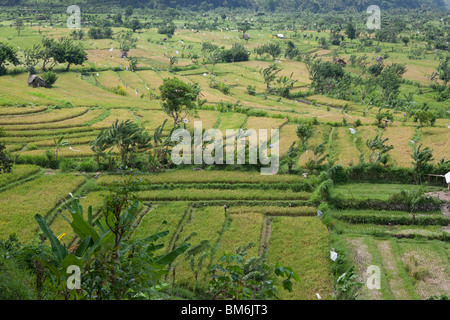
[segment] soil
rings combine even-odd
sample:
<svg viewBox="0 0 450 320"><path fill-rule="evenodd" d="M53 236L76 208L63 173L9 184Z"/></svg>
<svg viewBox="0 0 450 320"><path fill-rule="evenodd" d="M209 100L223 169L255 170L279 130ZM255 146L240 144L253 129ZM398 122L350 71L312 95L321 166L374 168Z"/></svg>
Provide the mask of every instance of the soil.
<svg viewBox="0 0 450 320"><path fill-rule="evenodd" d="M441 208L443 215L449 218L450 218L450 192L446 191L441 191L439 192L433 192L425 194L427 195L438 198L444 202ZM446 232L450 233L450 224L444 227L443 226L443 231Z"/></svg>

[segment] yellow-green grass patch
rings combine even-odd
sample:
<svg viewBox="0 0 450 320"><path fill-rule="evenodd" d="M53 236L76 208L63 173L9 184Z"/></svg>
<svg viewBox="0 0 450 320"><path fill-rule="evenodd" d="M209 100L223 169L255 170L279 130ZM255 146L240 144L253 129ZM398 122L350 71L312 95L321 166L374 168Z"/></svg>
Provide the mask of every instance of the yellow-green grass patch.
<svg viewBox="0 0 450 320"><path fill-rule="evenodd" d="M294 192L290 190L250 190L248 189L244 190L200 189L191 188L187 189L178 189L171 192L164 190L141 191L137 193L138 198L147 201L189 201L212 200L305 200L309 199L310 194L306 192Z"/></svg>
<svg viewBox="0 0 450 320"><path fill-rule="evenodd" d="M439 162L443 157L446 161L450 159L450 130L447 128L439 128L425 127L419 140L416 144L423 144L423 148L426 147L430 147L433 151L434 163Z"/></svg>
<svg viewBox="0 0 450 320"><path fill-rule="evenodd" d="M0 108L0 114L1 116L14 115L18 115L36 113L41 112L46 110L48 108L45 106L40 106L36 107L33 106L29 107L4 107Z"/></svg>
<svg viewBox="0 0 450 320"><path fill-rule="evenodd" d="M164 244L164 248L161 249L165 252L169 249L168 246L176 231L178 226L178 224L183 217L187 206L187 202L178 202L174 202L155 204L150 210L142 219L137 227L133 232L132 239L143 239L157 232L165 231L169 231L169 234L165 237L159 240L158 243ZM164 220L167 223L163 224Z"/></svg>
<svg viewBox="0 0 450 320"><path fill-rule="evenodd" d="M391 157L397 166L404 167L411 167L411 156L412 151L410 145L410 141L415 134L414 128L410 127L389 126L384 130L383 138L389 138L388 144L395 146L389 153Z"/></svg>
<svg viewBox="0 0 450 320"><path fill-rule="evenodd" d="M317 209L313 207L304 206L294 207L288 207L266 206L262 207L258 206L240 206L238 207L231 207L229 210L230 214L239 214L239 215L252 213L256 213L271 216L312 216L316 215Z"/></svg>
<svg viewBox="0 0 450 320"><path fill-rule="evenodd" d="M360 153L356 146L356 136L350 133L349 128L345 127L336 128L336 139L333 139L333 145L334 157L338 159L337 163L347 167L351 164L357 164L359 160Z"/></svg>
<svg viewBox="0 0 450 320"><path fill-rule="evenodd" d="M86 178L81 176L69 176L61 174L57 175L51 175L43 176L4 192L0 193L0 237L4 239L15 232L22 243L30 243L33 239L38 226L34 218L35 214L39 214L44 217L48 215L56 206L69 197L69 192L74 192L81 184L85 182Z"/></svg>
<svg viewBox="0 0 450 320"><path fill-rule="evenodd" d="M32 114L9 116L3 116L0 120L0 125L25 125L33 124L50 123L78 117L88 112L87 108L78 107L76 108L71 108L55 109L49 112L40 113L36 114Z"/></svg>
<svg viewBox="0 0 450 320"><path fill-rule="evenodd" d="M76 235L70 225L61 215L62 214L72 222L72 218L70 212L65 208L61 213L56 215L50 226L50 228L56 237L64 235L62 239L61 238L61 243L67 246L71 243ZM80 198L79 201L83 209L83 215L85 219L87 219L89 206L92 206L92 212L94 217L102 209L104 202L104 192L92 192Z"/></svg>
<svg viewBox="0 0 450 320"><path fill-rule="evenodd" d="M189 241L193 247L204 240L208 240L213 247L218 240L225 218L223 207L206 207L195 209L192 213L192 217L184 226L179 237L180 241L196 231L197 235ZM177 262L176 269L176 282L182 285L187 285L191 287L195 284L195 279L193 274L189 267L189 263L182 255ZM199 275L199 281L204 279L204 273ZM204 264L207 266L209 262L207 258ZM218 255L214 258L217 259Z"/></svg>
<svg viewBox="0 0 450 320"><path fill-rule="evenodd" d="M48 123L32 124L24 125L26 124L14 125L10 125L3 127L7 130L31 130L52 129L69 128L74 127L78 127L95 120L107 111L103 109L93 109L79 116L73 117L69 119Z"/></svg>
<svg viewBox="0 0 450 320"><path fill-rule="evenodd" d="M280 289L279 295L282 299L293 300L313 300L317 299L316 292L324 299L331 299L331 291L332 279L330 272L329 245L329 237L327 229L320 219L313 217L277 217L273 219L272 224L268 253L269 261L274 262L280 262L287 266L291 267L300 276L300 282L294 282L292 292L285 291Z"/></svg>
<svg viewBox="0 0 450 320"><path fill-rule="evenodd" d="M0 188L2 188L14 182L21 180L30 176L40 171L40 167L35 165L14 165L11 172L9 173L4 173L0 175Z"/></svg>
<svg viewBox="0 0 450 320"><path fill-rule="evenodd" d="M148 180L151 184L172 183L237 183L277 183L282 182L293 183L303 181L305 179L300 176L279 174L277 175L262 175L257 172L222 171L203 171L181 170L175 170L155 174L141 175L136 175L135 179L141 179ZM96 182L101 185L111 184L115 181L120 181L125 179L125 176L115 175L101 175Z"/></svg>

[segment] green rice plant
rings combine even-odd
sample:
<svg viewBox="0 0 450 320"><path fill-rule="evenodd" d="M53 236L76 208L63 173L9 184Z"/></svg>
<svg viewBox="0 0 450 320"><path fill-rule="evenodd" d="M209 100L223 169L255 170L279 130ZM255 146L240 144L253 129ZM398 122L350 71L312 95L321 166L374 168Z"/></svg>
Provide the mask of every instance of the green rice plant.
<svg viewBox="0 0 450 320"><path fill-rule="evenodd" d="M212 200L222 199L225 200L309 200L310 194L306 192L293 192L289 190L284 191L274 190L267 191L255 190L224 190L210 189L206 191L201 189L181 189L174 192L168 192L165 190L143 191L137 193L138 198L147 201L189 201Z"/></svg>
<svg viewBox="0 0 450 320"><path fill-rule="evenodd" d="M42 176L38 178L1 193L0 194L0 224L2 227L0 230L0 238L4 238L14 233L17 234L19 240L24 243L29 243L33 240L37 230L37 226L34 222L34 214L39 214L46 217L60 202L70 198L69 193L74 191L86 181L86 178L81 176L69 176L61 174L50 176Z"/></svg>
<svg viewBox="0 0 450 320"><path fill-rule="evenodd" d="M294 283L292 292L280 292L280 299L291 299L312 300L317 299L316 293L319 293L323 299L331 299L330 290L332 282L332 276L330 270L329 245L329 236L326 228L320 220L314 217L274 217L271 229L271 234L269 242L268 257L269 262L280 262L291 267L293 271L299 274L301 281L298 283Z"/></svg>
<svg viewBox="0 0 450 320"><path fill-rule="evenodd" d="M10 184L20 180L24 179L37 173L40 171L40 167L35 165L14 165L11 173L5 173L0 175L0 189L5 187Z"/></svg>

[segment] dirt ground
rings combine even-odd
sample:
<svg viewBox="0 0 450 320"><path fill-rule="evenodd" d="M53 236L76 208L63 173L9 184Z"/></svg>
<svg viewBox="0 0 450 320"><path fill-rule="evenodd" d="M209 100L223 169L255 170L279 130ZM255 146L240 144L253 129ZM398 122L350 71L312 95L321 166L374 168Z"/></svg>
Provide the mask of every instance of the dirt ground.
<svg viewBox="0 0 450 320"><path fill-rule="evenodd" d="M427 195L438 198L444 202L441 208L443 215L449 218L450 218L450 192L445 191L441 191L439 192L435 192L427 193ZM443 227L443 231L450 233L450 224L445 227Z"/></svg>

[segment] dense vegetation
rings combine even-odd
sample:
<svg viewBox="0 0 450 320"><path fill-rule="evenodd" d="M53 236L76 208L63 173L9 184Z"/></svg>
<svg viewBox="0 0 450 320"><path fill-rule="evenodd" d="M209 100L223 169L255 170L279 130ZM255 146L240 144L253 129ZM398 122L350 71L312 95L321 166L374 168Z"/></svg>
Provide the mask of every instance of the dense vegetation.
<svg viewBox="0 0 450 320"><path fill-rule="evenodd" d="M318 299L410 299L445 299L448 295L449 237L443 175L450 171L449 19L444 1L381 1L381 30L366 29L368 1L195 1L80 1L82 29L67 29L67 1L0 1L0 200L0 299ZM280 170L273 176L260 175L261 164L177 164L171 157L173 131L183 128L192 133L194 121L202 120L203 129L237 130L239 136L249 129L280 129ZM365 284L367 266L381 267L381 290L369 290ZM69 265L80 267L82 281L77 291L67 287Z"/></svg>

